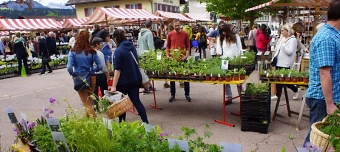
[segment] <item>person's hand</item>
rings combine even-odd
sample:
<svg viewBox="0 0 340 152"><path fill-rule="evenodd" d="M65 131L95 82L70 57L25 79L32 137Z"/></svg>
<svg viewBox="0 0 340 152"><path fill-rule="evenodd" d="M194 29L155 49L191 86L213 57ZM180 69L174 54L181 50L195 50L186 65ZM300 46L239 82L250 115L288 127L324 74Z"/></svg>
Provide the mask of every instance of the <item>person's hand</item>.
<svg viewBox="0 0 340 152"><path fill-rule="evenodd" d="M218 56L222 56L222 54L215 54Z"/></svg>
<svg viewBox="0 0 340 152"><path fill-rule="evenodd" d="M327 115L328 114L332 114L338 109L335 104L326 104Z"/></svg>
<svg viewBox="0 0 340 152"><path fill-rule="evenodd" d="M110 93L111 92L115 92L116 91L116 87L111 87Z"/></svg>

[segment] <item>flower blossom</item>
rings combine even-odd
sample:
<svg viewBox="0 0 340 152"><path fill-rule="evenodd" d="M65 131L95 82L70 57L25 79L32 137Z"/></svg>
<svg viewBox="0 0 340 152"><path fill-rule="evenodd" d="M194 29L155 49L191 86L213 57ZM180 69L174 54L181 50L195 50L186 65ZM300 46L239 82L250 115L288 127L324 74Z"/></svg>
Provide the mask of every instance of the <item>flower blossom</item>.
<svg viewBox="0 0 340 152"><path fill-rule="evenodd" d="M57 100L55 98L50 98L50 103L53 103Z"/></svg>

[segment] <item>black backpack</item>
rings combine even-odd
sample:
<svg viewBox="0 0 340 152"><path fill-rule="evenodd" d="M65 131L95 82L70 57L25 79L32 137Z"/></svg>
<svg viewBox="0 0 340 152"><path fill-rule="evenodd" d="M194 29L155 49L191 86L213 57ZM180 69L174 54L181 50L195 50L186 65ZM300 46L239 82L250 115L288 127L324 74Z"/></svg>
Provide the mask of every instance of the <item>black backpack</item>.
<svg viewBox="0 0 340 152"><path fill-rule="evenodd" d="M200 44L207 44L207 38L205 33L201 33L199 41Z"/></svg>

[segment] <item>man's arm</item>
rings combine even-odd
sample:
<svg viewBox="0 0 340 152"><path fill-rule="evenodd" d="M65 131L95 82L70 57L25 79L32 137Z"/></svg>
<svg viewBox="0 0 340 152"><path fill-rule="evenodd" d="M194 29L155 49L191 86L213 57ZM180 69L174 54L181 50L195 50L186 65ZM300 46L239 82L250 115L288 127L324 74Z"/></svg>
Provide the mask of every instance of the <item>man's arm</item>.
<svg viewBox="0 0 340 152"><path fill-rule="evenodd" d="M147 39L148 47L152 52L155 48L154 43L154 42L152 34L152 31L148 36L147 34L148 39L147 37L148 41Z"/></svg>
<svg viewBox="0 0 340 152"><path fill-rule="evenodd" d="M331 114L335 112L338 108L335 105L333 100L332 85L332 79L330 73L331 68L330 66L326 66L319 69L320 73L320 79L321 83L322 91L324 95L326 103L327 114Z"/></svg>

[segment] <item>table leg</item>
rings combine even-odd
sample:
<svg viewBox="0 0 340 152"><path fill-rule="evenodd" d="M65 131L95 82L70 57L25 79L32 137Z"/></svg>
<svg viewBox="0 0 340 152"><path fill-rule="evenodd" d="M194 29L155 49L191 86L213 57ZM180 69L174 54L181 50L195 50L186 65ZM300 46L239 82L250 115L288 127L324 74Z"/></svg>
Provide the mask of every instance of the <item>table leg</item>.
<svg viewBox="0 0 340 152"><path fill-rule="evenodd" d="M277 112L280 102L281 95L279 96L278 96L276 105L274 111L272 118L272 121L276 121L275 120L277 113Z"/></svg>
<svg viewBox="0 0 340 152"><path fill-rule="evenodd" d="M285 96L286 100L285 98L286 102L287 108L289 118L290 116L291 118L291 113L289 101L287 90L287 86L286 85L282 86L284 87L284 92Z"/></svg>
<svg viewBox="0 0 340 152"><path fill-rule="evenodd" d="M226 88L224 84L223 85L223 102L222 107L223 105L223 111L222 116L223 114L222 118L223 116L223 121L219 120L215 120L215 122L225 125L235 127L235 125L230 123L226 122L226 107L225 92Z"/></svg>
<svg viewBox="0 0 340 152"><path fill-rule="evenodd" d="M304 94L303 99L304 100L302 100L300 109L297 122L296 126L296 130L300 130L300 122L303 115L303 111L305 106L305 99L306 101L305 97L306 98Z"/></svg>
<svg viewBox="0 0 340 152"><path fill-rule="evenodd" d="M238 116L241 116L242 110L242 102L240 97L242 90L242 83L240 86L236 86L240 88L238 90L239 96L234 97L231 99L229 100L237 99L235 98L240 98L240 102L239 113L232 112L231 114Z"/></svg>
<svg viewBox="0 0 340 152"><path fill-rule="evenodd" d="M156 100L156 96L154 86L154 80L150 81L152 82L152 88L153 94L154 104L151 104L150 106L156 109L162 110L162 108L157 106Z"/></svg>

